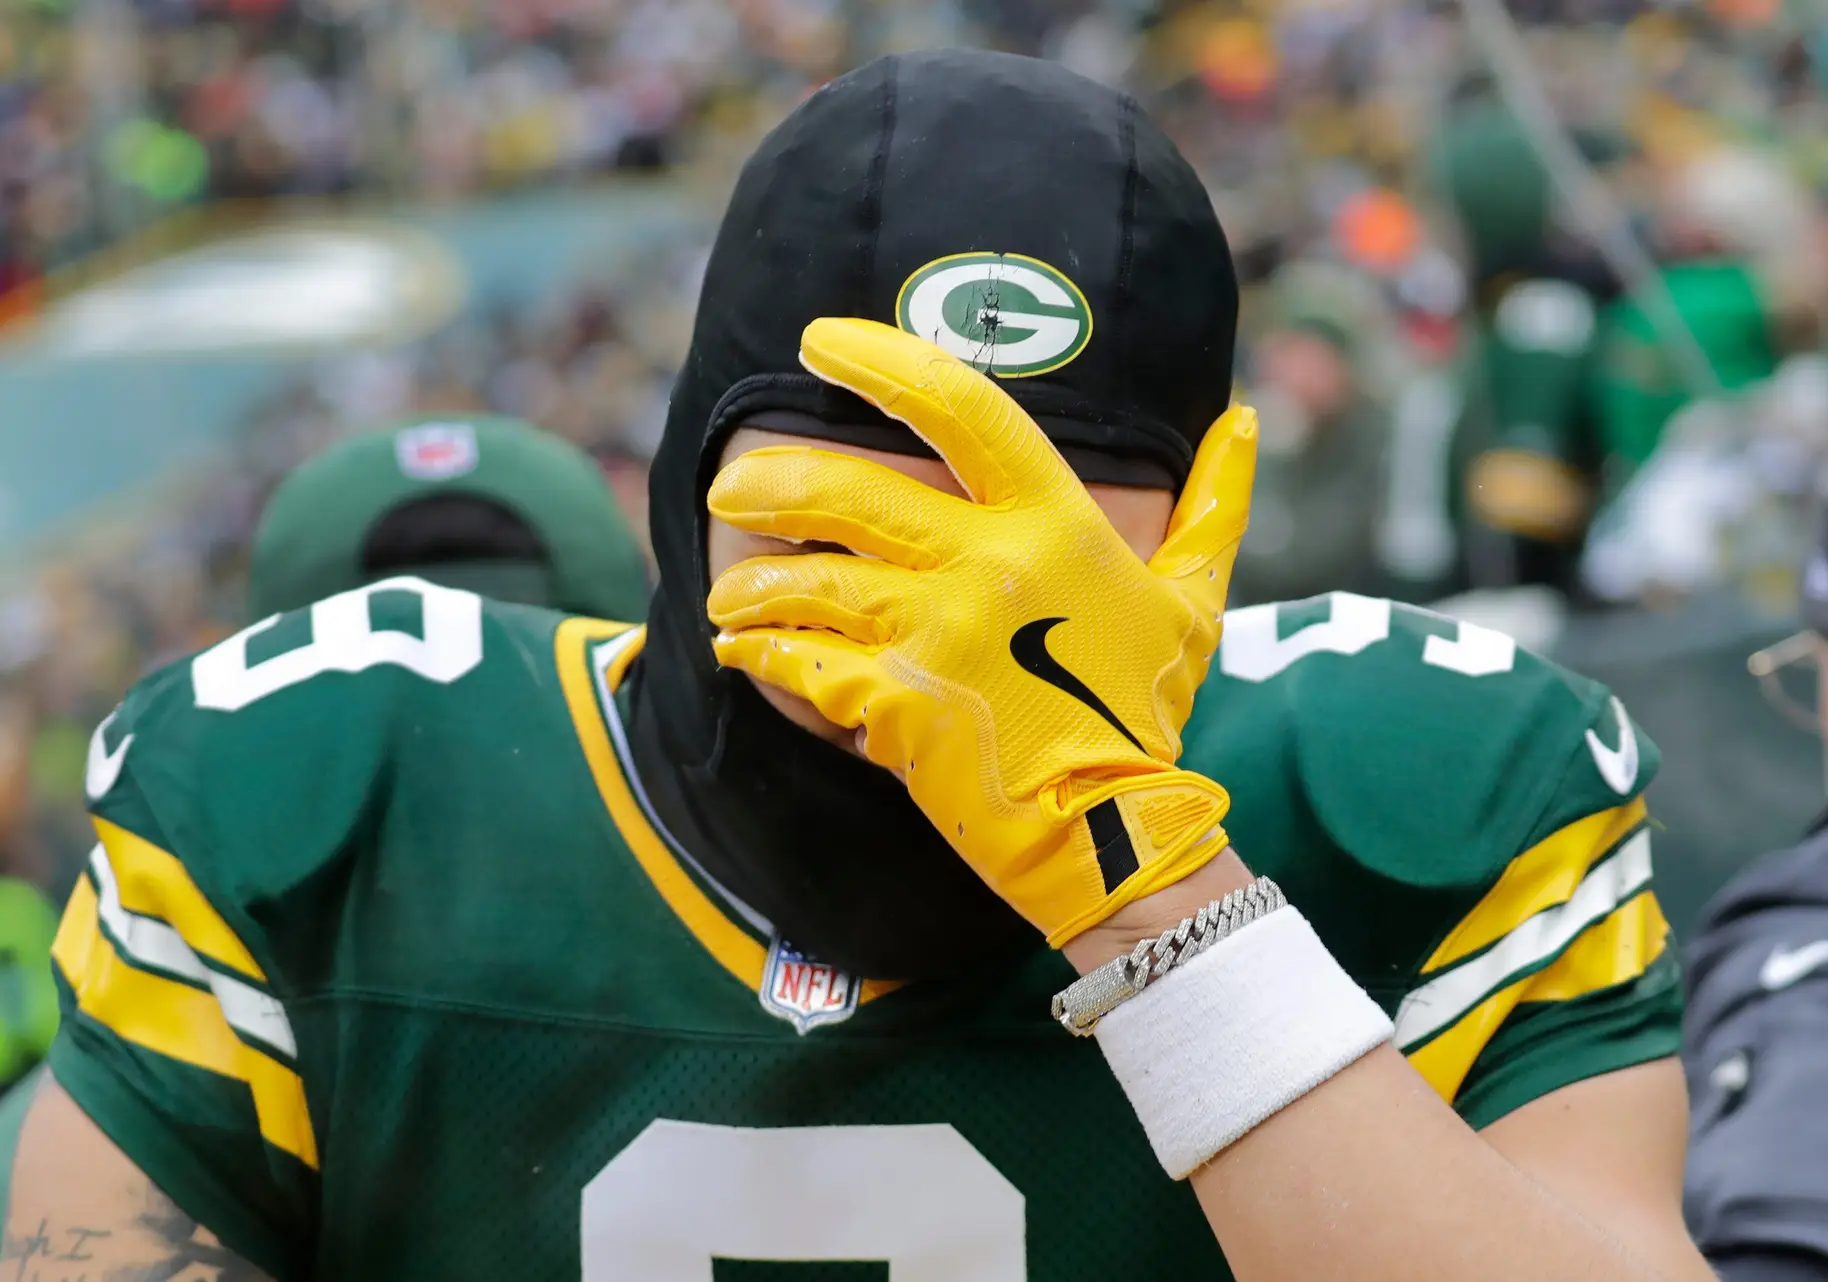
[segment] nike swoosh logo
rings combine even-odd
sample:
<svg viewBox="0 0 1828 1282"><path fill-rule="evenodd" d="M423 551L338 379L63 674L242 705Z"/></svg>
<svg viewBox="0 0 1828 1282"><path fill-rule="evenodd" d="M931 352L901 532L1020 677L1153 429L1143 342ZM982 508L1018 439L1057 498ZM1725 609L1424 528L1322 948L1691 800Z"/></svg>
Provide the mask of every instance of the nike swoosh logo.
<svg viewBox="0 0 1828 1282"><path fill-rule="evenodd" d="M1759 974L1759 983L1768 991L1775 991L1788 987L1828 963L1828 940L1821 940L1793 949L1788 949L1781 945L1773 949L1761 968Z"/></svg>
<svg viewBox="0 0 1828 1282"><path fill-rule="evenodd" d="M101 722L92 734L86 762L84 784L86 794L90 801L98 801L111 790L117 781L124 764L124 759L134 739L134 734L127 734L111 753L105 750L104 739L106 730L118 714L118 709Z"/></svg>
<svg viewBox="0 0 1828 1282"><path fill-rule="evenodd" d="M1615 695L1610 702L1620 730L1620 746L1616 750L1608 747L1591 728L1586 733L1586 741L1602 779L1620 796L1628 795L1635 789L1640 763L1637 736L1620 700Z"/></svg>
<svg viewBox="0 0 1828 1282"><path fill-rule="evenodd" d="M1054 686L1094 711L1141 751L1149 752L1095 692L1051 655L1046 646L1046 638L1051 629L1068 620L1063 616L1034 620L1018 628L1011 638L1010 651L1017 664L1030 674Z"/></svg>

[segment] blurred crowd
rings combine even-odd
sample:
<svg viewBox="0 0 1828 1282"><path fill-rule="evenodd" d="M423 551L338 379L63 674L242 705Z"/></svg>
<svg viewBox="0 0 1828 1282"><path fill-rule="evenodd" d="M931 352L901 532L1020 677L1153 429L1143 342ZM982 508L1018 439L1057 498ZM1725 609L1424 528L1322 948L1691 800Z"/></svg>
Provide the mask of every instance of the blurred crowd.
<svg viewBox="0 0 1828 1282"><path fill-rule="evenodd" d="M777 86L816 84L842 65L846 31L831 0L606 0L602 3L528 0L499 4L444 0L122 0L111 5L7 0L0 49L0 293L177 208L224 199L372 192L448 196L670 163L701 123Z"/></svg>
<svg viewBox="0 0 1828 1282"><path fill-rule="evenodd" d="M21 872L62 892L87 846L81 794L89 733L133 680L152 668L221 638L246 622L242 586L249 540L268 493L291 468L347 432L415 413L501 412L530 420L568 437L600 461L631 523L645 534L646 462L658 437L676 359L686 341L703 247L691 244L643 260L639 281L621 279L582 291L543 311L460 320L417 345L334 357L257 408L243 424L227 456L185 478L181 496L162 505L159 517L49 562L30 591L0 602L0 871ZM630 324L633 301L638 299L640 324Z"/></svg>
<svg viewBox="0 0 1828 1282"><path fill-rule="evenodd" d="M741 145L829 75L876 52L935 39L968 40L1048 56L1137 93L1203 173L1228 231L1246 294L1239 391L1262 412L1264 457L1251 531L1234 585L1241 601L1344 588L1424 601L1473 588L1539 584L1590 606L1696 591L1730 574L1793 563L1797 513L1828 414L1819 307L1827 280L1828 24L1785 0L1649 6L1627 0L1531 0L1511 5L1538 94L1551 104L1598 199L1580 200L1543 159L1536 121L1457 4L1368 0L1038 3L1033 0L552 0L486 5L464 0L133 0L75 9L40 0L0 36L0 294L172 207L225 198L347 192L457 196L631 168L686 167L705 191L725 190ZM330 358L251 414L230 452L128 535L71 552L0 609L0 862L62 890L85 846L80 794L88 732L138 674L239 626L241 555L274 479L339 435L412 412L504 411L565 435L600 459L638 527L645 525L645 474L689 327L705 245L689 227L675 241L532 312L467 316L416 344ZM1619 257L1619 238L1649 253L1645 264Z"/></svg>

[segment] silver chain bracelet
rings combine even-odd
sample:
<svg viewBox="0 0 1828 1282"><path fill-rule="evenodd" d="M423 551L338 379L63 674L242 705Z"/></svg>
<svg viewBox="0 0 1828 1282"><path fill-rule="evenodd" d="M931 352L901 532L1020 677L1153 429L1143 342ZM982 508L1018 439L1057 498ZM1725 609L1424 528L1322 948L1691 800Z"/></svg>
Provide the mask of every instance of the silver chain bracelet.
<svg viewBox="0 0 1828 1282"><path fill-rule="evenodd" d="M1287 905L1282 890L1267 876L1259 876L1248 886L1231 891L1157 937L1144 939L1128 954L1101 965L1054 996L1051 1015L1075 1036L1091 1036L1101 1018L1142 991L1151 983L1247 925Z"/></svg>

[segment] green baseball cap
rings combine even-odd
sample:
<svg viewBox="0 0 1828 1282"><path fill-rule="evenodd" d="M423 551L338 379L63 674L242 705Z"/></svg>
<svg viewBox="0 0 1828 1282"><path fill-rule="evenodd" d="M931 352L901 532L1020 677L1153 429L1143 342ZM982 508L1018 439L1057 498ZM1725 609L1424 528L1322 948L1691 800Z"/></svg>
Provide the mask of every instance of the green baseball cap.
<svg viewBox="0 0 1828 1282"><path fill-rule="evenodd" d="M499 600L630 622L645 619L649 582L644 554L600 470L591 458L561 438L508 417L442 417L416 419L342 441L290 472L270 497L256 531L249 574L248 603L252 617L265 617L391 576L409 574Z"/></svg>

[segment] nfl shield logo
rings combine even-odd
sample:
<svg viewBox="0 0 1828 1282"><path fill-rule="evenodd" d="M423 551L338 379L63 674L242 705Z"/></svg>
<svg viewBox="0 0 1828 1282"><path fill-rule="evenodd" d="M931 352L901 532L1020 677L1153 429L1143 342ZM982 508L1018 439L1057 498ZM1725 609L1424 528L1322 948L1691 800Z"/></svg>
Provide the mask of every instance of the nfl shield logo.
<svg viewBox="0 0 1828 1282"><path fill-rule="evenodd" d="M416 480L445 480L467 473L477 467L478 449L473 426L466 423L452 422L423 424L400 431L396 439L396 458L402 474Z"/></svg>
<svg viewBox="0 0 1828 1282"><path fill-rule="evenodd" d="M761 1005L773 1015L791 1022L802 1036L817 1025L844 1021L856 1010L859 986L847 972L809 958L778 938L772 941L767 955L760 993Z"/></svg>

